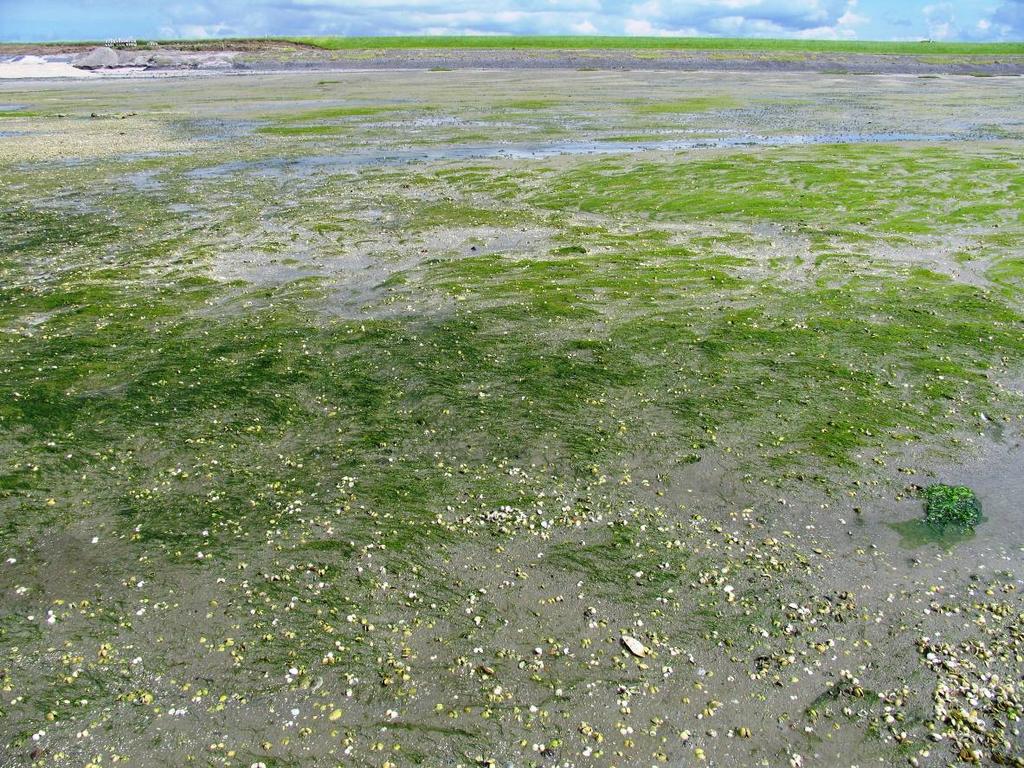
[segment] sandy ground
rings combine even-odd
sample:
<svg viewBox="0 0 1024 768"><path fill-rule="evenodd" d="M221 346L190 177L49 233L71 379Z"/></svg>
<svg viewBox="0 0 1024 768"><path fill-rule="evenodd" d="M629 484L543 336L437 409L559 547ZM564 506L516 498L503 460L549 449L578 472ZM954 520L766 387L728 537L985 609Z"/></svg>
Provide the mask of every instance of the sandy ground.
<svg viewBox="0 0 1024 768"><path fill-rule="evenodd" d="M39 56L27 55L17 57L4 61L0 61L0 79L63 78L87 78L99 76L94 72L80 69L67 62L51 61Z"/></svg>

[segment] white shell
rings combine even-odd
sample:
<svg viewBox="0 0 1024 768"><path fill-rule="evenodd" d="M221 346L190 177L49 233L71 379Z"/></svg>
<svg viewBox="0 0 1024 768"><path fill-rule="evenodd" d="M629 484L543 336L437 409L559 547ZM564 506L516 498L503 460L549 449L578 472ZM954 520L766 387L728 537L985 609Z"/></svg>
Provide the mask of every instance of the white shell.
<svg viewBox="0 0 1024 768"><path fill-rule="evenodd" d="M637 639L627 635L622 635L621 640L622 644L628 649L630 653L637 657L642 658L646 656L649 650Z"/></svg>

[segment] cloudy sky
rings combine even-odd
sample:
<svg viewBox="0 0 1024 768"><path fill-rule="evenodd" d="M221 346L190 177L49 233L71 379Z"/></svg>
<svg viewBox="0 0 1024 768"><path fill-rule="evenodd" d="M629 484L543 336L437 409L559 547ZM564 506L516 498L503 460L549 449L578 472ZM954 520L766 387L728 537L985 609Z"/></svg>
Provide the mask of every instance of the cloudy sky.
<svg viewBox="0 0 1024 768"><path fill-rule="evenodd" d="M1024 40L1024 0L197 0L0 0L0 40L106 39L111 37L168 38L283 35L518 34L694 35L855 39Z"/></svg>

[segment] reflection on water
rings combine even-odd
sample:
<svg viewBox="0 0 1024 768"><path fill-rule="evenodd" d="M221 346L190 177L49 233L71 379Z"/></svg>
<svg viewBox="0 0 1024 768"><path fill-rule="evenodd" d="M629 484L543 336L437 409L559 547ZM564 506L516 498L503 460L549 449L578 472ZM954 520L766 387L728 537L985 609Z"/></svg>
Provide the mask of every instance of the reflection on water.
<svg viewBox="0 0 1024 768"><path fill-rule="evenodd" d="M952 525L938 526L930 524L921 519L916 519L897 523L889 523L889 527L900 534L900 545L905 548L912 549L928 545L935 545L947 550L962 542L971 540L976 536L976 532L972 529ZM984 516L979 524L986 522Z"/></svg>

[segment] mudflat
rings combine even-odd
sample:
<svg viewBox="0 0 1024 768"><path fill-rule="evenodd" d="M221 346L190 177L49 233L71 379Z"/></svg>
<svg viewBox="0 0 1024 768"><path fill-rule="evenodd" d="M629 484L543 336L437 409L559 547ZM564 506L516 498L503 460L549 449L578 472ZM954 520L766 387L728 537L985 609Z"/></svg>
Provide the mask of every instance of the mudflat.
<svg viewBox="0 0 1024 768"><path fill-rule="evenodd" d="M1024 109L1018 77L597 69L354 71L5 82L0 99L0 765L425 766L870 766L1021 765L1024 358ZM939 483L972 488L984 517L973 531L925 525L923 488Z"/></svg>

